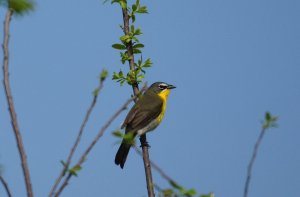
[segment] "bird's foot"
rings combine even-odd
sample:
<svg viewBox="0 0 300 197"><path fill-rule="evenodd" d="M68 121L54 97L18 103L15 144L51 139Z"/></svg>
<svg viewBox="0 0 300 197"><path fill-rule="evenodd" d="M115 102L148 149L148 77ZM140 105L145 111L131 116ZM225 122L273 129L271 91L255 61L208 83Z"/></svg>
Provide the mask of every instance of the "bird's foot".
<svg viewBox="0 0 300 197"><path fill-rule="evenodd" d="M151 147L147 141L146 141L142 143L141 143L140 147L146 147L150 148Z"/></svg>
<svg viewBox="0 0 300 197"><path fill-rule="evenodd" d="M140 137L141 146L139 147L146 147L150 148L150 146L148 142L147 141L146 137L143 135Z"/></svg>

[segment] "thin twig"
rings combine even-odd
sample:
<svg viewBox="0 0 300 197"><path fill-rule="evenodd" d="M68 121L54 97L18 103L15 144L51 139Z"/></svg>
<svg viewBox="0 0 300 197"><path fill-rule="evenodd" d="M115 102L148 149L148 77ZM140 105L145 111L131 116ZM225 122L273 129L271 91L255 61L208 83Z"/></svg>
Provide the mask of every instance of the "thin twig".
<svg viewBox="0 0 300 197"><path fill-rule="evenodd" d="M9 30L11 18L13 14L13 10L9 9L8 8L4 23L4 32L3 51L4 55L3 60L3 70L4 80L3 80L6 98L7 99L11 121L12 126L16 140L19 153L21 161L21 164L25 181L26 188L27 194L28 197L32 197L33 196L33 192L31 182L30 175L25 149L23 143L22 137L19 128L17 118L17 114L16 114L12 95L10 86L9 75L9 51L8 47L9 43Z"/></svg>
<svg viewBox="0 0 300 197"><path fill-rule="evenodd" d="M66 172L69 167L70 164L75 151L79 144L85 127L87 122L88 122L90 115L94 108L96 104L99 93L103 87L103 84L104 80L100 80L99 83L98 87L96 88L94 96L92 101L89 107L82 123L79 130L77 137L73 146L71 149L65 164L64 164L59 176L56 180L50 192L49 196L53 196L54 193Z"/></svg>
<svg viewBox="0 0 300 197"><path fill-rule="evenodd" d="M151 165L149 157L148 145L147 143L146 134L145 134L140 137L141 146L143 151L144 170L145 168L146 181L147 185L148 197L153 197L155 196L154 191L152 175L151 170ZM135 70L134 60L133 47L132 41L131 41L127 44L126 45L129 58L130 56L129 64L130 70L133 71ZM129 17L127 8L122 8L124 27L124 34L128 36L130 31L129 26ZM134 94L134 95L138 95L139 91L138 84L134 83L132 86Z"/></svg>
<svg viewBox="0 0 300 197"><path fill-rule="evenodd" d="M12 197L12 195L8 185L4 178L0 175L0 180L3 186L4 187L8 197Z"/></svg>
<svg viewBox="0 0 300 197"><path fill-rule="evenodd" d="M123 110L127 109L127 106L137 97L135 96L126 101L111 117L104 125L99 131L98 133L91 143L87 148L78 161L75 165L76 166L80 166L85 162L88 155L92 149L99 140L103 135L104 133L113 121L120 115ZM68 172L68 174L65 178L59 189L57 191L54 196L56 197L59 196L64 189L68 184L68 183L72 176L72 172Z"/></svg>
<svg viewBox="0 0 300 197"><path fill-rule="evenodd" d="M247 176L244 188L244 195L242 196L246 197L248 196L248 192L250 181L252 174L252 170L254 163L255 162L257 153L259 149L259 145L260 145L266 130L266 128L263 128L261 131L259 136L255 144L252 155L251 159L248 165L247 172Z"/></svg>

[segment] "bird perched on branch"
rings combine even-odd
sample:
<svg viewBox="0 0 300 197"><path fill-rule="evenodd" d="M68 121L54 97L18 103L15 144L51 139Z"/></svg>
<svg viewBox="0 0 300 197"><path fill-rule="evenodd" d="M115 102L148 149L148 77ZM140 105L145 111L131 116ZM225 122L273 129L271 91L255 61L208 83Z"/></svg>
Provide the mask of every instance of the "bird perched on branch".
<svg viewBox="0 0 300 197"><path fill-rule="evenodd" d="M115 164L120 166L123 169L125 163L131 146L134 138L137 135L142 135L149 131L154 130L161 122L164 116L166 108L166 104L170 90L176 88L175 86L162 82L157 82L152 84L135 104L131 109L127 115L125 120L121 127L122 129L125 128L125 135L115 157ZM129 138L125 136L130 136L130 140Z"/></svg>

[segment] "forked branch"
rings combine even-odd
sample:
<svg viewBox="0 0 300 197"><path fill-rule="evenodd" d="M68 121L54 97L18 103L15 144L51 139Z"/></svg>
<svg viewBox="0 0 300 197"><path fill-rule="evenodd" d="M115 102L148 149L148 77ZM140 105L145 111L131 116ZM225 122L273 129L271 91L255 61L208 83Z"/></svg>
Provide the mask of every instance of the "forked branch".
<svg viewBox="0 0 300 197"><path fill-rule="evenodd" d="M114 120L120 115L123 110L127 109L127 106L137 97L132 97L123 104L111 117L103 126L99 131L95 138L93 140L83 153L78 161L74 166L75 167L79 169L80 169L82 165L86 160L90 152L99 140L103 135L104 133ZM59 196L66 186L68 185L69 181L74 174L73 175L71 171L68 171L66 176L61 185L55 193L54 195L55 197Z"/></svg>
<svg viewBox="0 0 300 197"><path fill-rule="evenodd" d="M87 111L83 121L81 125L76 139L73 146L72 147L65 163L64 164L62 169L51 190L49 196L53 196L59 184L66 173L70 165L74 154L81 140L82 135L84 131L85 127L94 108L97 102L97 99L100 91L102 90L104 81L106 77L107 76L102 76L102 74L108 71L104 71L106 70L102 71L98 86L94 91L94 96L92 101Z"/></svg>

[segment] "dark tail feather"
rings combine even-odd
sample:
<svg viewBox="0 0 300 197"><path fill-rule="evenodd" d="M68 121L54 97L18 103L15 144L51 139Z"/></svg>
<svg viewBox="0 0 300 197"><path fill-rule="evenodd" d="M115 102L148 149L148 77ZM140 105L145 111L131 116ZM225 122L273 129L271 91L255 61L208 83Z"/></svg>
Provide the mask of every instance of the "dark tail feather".
<svg viewBox="0 0 300 197"><path fill-rule="evenodd" d="M119 166L123 169L125 163L129 152L131 145L129 144L127 144L123 142L122 143L119 148L115 157L115 164L117 165L121 165Z"/></svg>

